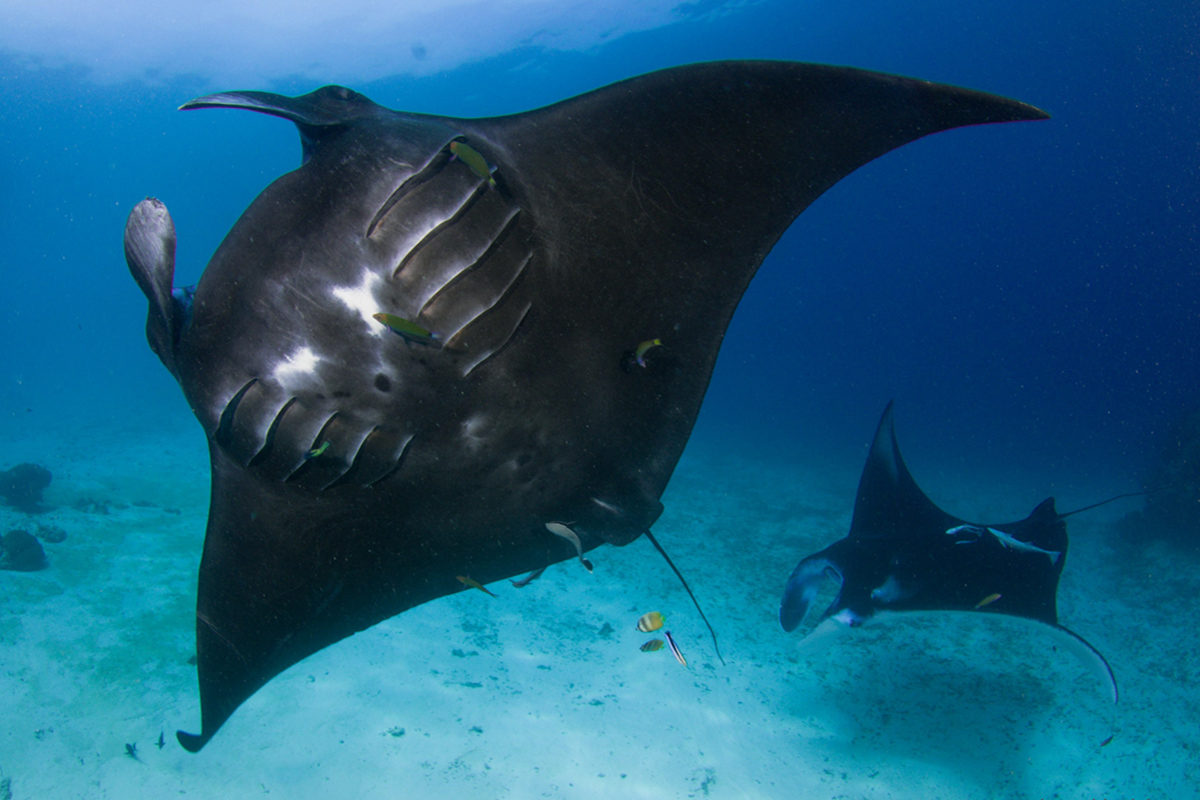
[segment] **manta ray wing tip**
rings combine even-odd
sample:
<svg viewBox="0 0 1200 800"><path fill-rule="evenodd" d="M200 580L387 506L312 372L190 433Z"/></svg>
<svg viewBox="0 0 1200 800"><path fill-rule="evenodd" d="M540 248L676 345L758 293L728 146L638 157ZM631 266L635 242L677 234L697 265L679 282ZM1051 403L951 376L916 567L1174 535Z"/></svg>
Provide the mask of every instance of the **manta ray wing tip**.
<svg viewBox="0 0 1200 800"><path fill-rule="evenodd" d="M177 739L182 747L189 752L195 753L202 749L211 737L203 734L191 734L181 730L177 730L176 735Z"/></svg>

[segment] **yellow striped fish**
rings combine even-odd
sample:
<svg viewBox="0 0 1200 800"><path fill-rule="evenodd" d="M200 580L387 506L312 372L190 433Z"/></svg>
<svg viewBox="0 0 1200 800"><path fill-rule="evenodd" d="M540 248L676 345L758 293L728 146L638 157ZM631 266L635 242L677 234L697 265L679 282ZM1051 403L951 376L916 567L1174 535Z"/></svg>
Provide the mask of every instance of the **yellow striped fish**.
<svg viewBox="0 0 1200 800"><path fill-rule="evenodd" d="M652 632L662 628L664 621L663 615L659 612L655 611L643 615L639 620L636 627L639 632Z"/></svg>

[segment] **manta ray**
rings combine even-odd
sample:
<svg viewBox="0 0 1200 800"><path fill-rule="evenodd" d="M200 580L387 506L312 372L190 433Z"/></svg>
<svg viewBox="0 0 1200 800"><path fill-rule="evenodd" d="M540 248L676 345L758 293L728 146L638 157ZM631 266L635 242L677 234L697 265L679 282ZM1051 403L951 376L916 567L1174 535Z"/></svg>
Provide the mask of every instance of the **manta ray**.
<svg viewBox="0 0 1200 800"><path fill-rule="evenodd" d="M1069 544L1065 518L1130 495L1123 495L1070 512L1058 513L1053 497L1041 502L1026 519L1002 524L971 524L942 510L920 489L901 456L894 429L893 406L889 403L880 421L861 476L848 536L801 560L788 580L780 609L780 623L790 633L805 620L827 576L840 584L837 595L820 619L856 628L885 611L958 611L1009 615L1043 624L1108 686L1113 704L1118 701L1118 688L1112 669L1101 653L1083 638L1058 623L1056 595Z"/></svg>
<svg viewBox="0 0 1200 800"><path fill-rule="evenodd" d="M388 110L346 87L328 86L295 98L251 90L209 95L182 107L247 109L292 121L301 133L302 165L268 186L232 227L194 288L173 287L176 234L165 205L151 197L132 210L125 232L126 262L149 302L147 334L151 348L178 382L208 438L212 476L210 509L199 575L195 626L202 731L177 735L189 752L202 748L242 702L280 672L320 649L423 602L570 559L605 543L623 546L648 531L663 510L659 500L689 437L731 316L758 266L796 216L834 183L864 163L916 138L959 126L1046 118L1034 107L981 92L848 68L781 62L693 64L629 79L541 109L495 118L463 119Z"/></svg>

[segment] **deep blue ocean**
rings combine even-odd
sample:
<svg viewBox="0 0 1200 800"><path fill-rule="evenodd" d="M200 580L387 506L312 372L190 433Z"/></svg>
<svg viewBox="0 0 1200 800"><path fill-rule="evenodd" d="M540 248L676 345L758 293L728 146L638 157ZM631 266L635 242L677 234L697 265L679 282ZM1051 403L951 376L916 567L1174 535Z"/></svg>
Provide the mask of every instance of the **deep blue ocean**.
<svg viewBox="0 0 1200 800"><path fill-rule="evenodd" d="M147 485L166 485L171 471L206 476L201 433L176 384L145 343L146 301L125 267L121 238L130 209L149 195L168 204L178 232L177 286L194 284L231 225L270 182L301 164L295 126L268 116L231 110L177 111L194 96L251 88L296 96L332 82L349 86L391 109L461 117L496 116L538 108L628 77L676 65L722 59L780 59L851 66L977 89L1030 103L1050 113L1050 120L956 129L920 139L867 164L837 184L800 216L760 267L728 331L688 453L839 477L834 483L851 491L882 409L893 398L903 452L921 485L962 488L992 483L1009 510L1056 494L1064 511L1148 486L1183 419L1200 411L1200 5L1173 0L1157 3L912 0L702 0L670 6L656 22L622 24L621 3L566 3L542 26L548 3L501 15L511 32L472 6L429 2L411 16L375 24L376 2L347 5L346 20L305 25L312 3L244 16L223 4L192 31L187 18L140 27L138 14L171 17L171 3L88 4L42 18L30 0L0 0L0 104L0 420L25 440L89 428L88 447L136 429L184 430L195 452L154 456ZM1128 610L1070 602L1073 619L1094 630ZM734 475L725 489L786 504L787 486L749 487ZM802 553L788 548L764 583L773 593ZM203 509L196 508L186 555L198 559ZM1154 601L1194 609L1195 596L1165 590ZM1080 556L1074 570L1120 557L1106 550ZM180 589L180 629L191 626L187 585ZM1173 681L1194 680L1194 669L1176 663ZM957 514L971 511L971 497L948 499ZM704 482L689 471L680 483L702 493ZM768 626L778 604L774 594L763 601ZM1140 506L1135 500L1111 508L1114 517ZM990 769L987 752L965 771ZM1152 721L1154 704L1147 699L1138 713ZM308 53L325 36L340 44ZM723 635L745 621L725 618ZM0 470L16 463L0 449Z"/></svg>

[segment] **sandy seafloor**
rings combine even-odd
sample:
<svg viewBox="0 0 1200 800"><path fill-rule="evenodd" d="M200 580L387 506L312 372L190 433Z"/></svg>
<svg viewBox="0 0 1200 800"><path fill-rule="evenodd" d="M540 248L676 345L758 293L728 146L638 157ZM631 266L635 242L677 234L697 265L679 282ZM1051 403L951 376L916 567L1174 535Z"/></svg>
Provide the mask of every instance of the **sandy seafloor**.
<svg viewBox="0 0 1200 800"><path fill-rule="evenodd" d="M656 534L688 577L717 628L727 665L721 666L686 595L647 541L593 551L594 575L567 561L524 590L496 583L497 600L471 590L413 609L294 666L247 701L202 753L192 756L174 743L174 729L198 730L199 712L192 655L194 591L208 498L208 460L199 426L182 411L178 416L93 423L78 419L43 428L33 415L10 426L1 468L31 459L55 473L40 522L65 529L66 542L45 545L52 567L39 573L0 572L0 759L13 798L317 797L405 798L1110 798L1193 797L1200 782L1197 605L1200 569L1195 557L1159 543L1119 544L1111 524L1127 509L1113 506L1071 518L1072 548L1059 592L1060 619L1108 655L1122 688L1112 744L1100 748L1115 718L1104 686L1038 626L985 615L916 616L814 642L783 633L775 619L782 586L799 558L845 535L858 473L803 463L768 463L698 436L689 447L666 494ZM1024 516L1040 496L1013 497L1018 476L952 475L909 461L917 480L947 511L987 521ZM690 663L684 670L666 650L644 655L634 621L649 610L662 610ZM1087 487L1059 497L1062 510L1085 505L1113 488ZM26 515L0 507L3 528L28 527ZM125 743L137 743L138 761L126 756Z"/></svg>

